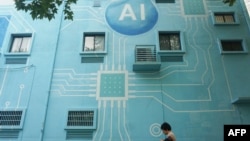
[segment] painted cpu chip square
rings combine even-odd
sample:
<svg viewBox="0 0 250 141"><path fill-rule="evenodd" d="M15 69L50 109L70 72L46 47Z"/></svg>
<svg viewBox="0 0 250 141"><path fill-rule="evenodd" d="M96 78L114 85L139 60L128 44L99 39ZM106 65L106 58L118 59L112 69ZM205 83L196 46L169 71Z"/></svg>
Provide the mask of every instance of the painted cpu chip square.
<svg viewBox="0 0 250 141"><path fill-rule="evenodd" d="M115 71L117 72L109 71L100 71L98 72L97 87L97 100L127 100L128 98L128 83L127 76L128 78L127 71Z"/></svg>

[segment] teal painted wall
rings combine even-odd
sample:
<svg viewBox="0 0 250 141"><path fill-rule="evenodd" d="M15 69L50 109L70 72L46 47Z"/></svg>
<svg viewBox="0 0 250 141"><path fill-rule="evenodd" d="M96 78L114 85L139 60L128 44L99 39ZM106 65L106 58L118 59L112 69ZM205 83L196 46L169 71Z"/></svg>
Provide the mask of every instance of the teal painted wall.
<svg viewBox="0 0 250 141"><path fill-rule="evenodd" d="M207 141L212 139L216 141L223 141L223 124L250 124L250 103L238 104L232 104L233 100L239 97L250 97L249 76L250 67L249 44L249 36L248 18L244 7L238 0L232 8L225 5L219 0L176 0L175 3L157 4L153 1L147 0L134 1L130 0L108 1L101 1L101 7L93 7L93 0L80 1L71 7L74 11L74 21L64 21L60 12L53 21L41 20L32 20L27 13L18 12L12 7L0 7L0 24L3 16L8 15L9 19L0 26L6 28L6 32L0 32L2 43L0 58L0 106L1 110L16 109L24 109L25 113L23 126L17 138L12 138L7 140L44 141L59 141L66 140L66 130L67 114L69 110L91 108L97 109L97 127L94 131L91 139L84 140L103 141L158 141L165 136L160 131L160 124L165 121L171 124L178 141ZM133 72L133 66L135 59L135 45L155 45L159 52L158 31L179 31L183 34L182 43L184 48L183 61L175 62L161 62L161 69L156 72ZM82 63L81 59L85 56L82 51L84 32L105 32L106 42L106 52L103 63ZM26 64L5 64L6 58L17 58L21 55L9 54L10 39L12 33L32 33L31 53L21 56L29 59ZM240 39L244 41L248 53L232 54L221 54L217 39ZM149 22L147 16L153 8L158 14L157 22L151 28L139 30L132 35L127 32L121 32L108 23L110 19L117 25L122 25L124 29L131 30L131 25L140 27L140 23L144 25ZM213 25L212 12L235 12L239 24L233 25ZM131 20L133 15L127 11L129 15L122 22L116 19L122 12L124 4L128 4L136 15L136 20ZM141 10L140 4L145 4L146 19L141 21ZM105 13L115 4L120 8L116 9L117 13ZM157 53L158 60L160 63L160 55ZM2 130L0 125L0 136Z"/></svg>

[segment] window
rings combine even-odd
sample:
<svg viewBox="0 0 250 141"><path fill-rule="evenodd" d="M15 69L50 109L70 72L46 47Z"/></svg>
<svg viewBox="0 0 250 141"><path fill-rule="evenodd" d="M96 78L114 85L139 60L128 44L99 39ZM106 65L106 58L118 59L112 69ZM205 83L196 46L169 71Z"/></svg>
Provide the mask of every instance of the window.
<svg viewBox="0 0 250 141"><path fill-rule="evenodd" d="M32 34L30 33L21 33L19 34L11 34L11 37L9 42L9 46L6 51L4 55L5 55L5 64L26 64L29 56L30 56L32 43Z"/></svg>
<svg viewBox="0 0 250 141"><path fill-rule="evenodd" d="M159 43L161 52L163 50L181 50L180 35L179 33L159 33Z"/></svg>
<svg viewBox="0 0 250 141"><path fill-rule="evenodd" d="M246 53L247 51L245 50L245 46L243 40L239 40L241 39L237 40L222 40L218 41L220 42L220 47L221 53Z"/></svg>
<svg viewBox="0 0 250 141"><path fill-rule="evenodd" d="M96 124L97 116L97 110L95 109L84 109L80 110L72 110L68 111L68 114L66 126L65 131L66 129L66 139L69 140L76 140L74 139L81 140L92 140L93 136L93 133L97 126Z"/></svg>
<svg viewBox="0 0 250 141"><path fill-rule="evenodd" d="M96 127L96 110L91 110L92 109L88 110L74 110L68 111L67 126L67 128L82 129L95 129Z"/></svg>
<svg viewBox="0 0 250 141"><path fill-rule="evenodd" d="M0 126L20 126L22 114L22 111L0 111Z"/></svg>
<svg viewBox="0 0 250 141"><path fill-rule="evenodd" d="M243 49L241 41L221 41L223 51L243 51Z"/></svg>
<svg viewBox="0 0 250 141"><path fill-rule="evenodd" d="M21 128L22 126L23 117L24 113L23 115L24 112L21 110L8 110L4 111L0 111L0 130L1 128L3 129L7 129L12 128L10 129L17 128Z"/></svg>
<svg viewBox="0 0 250 141"><path fill-rule="evenodd" d="M31 39L31 35L13 35L12 37L12 41L11 46L9 52L12 53L28 53L30 49Z"/></svg>
<svg viewBox="0 0 250 141"><path fill-rule="evenodd" d="M215 17L216 23L234 23L235 21L234 16L231 12L230 14L228 13L224 13L226 14L219 13L221 14L215 14Z"/></svg>
<svg viewBox="0 0 250 141"><path fill-rule="evenodd" d="M177 62L181 62L183 61L183 57L185 53L185 44L184 39L183 32L177 31L159 31L158 34L158 46L159 50L158 53L160 56L161 63L162 62L173 62L173 61Z"/></svg>
<svg viewBox="0 0 250 141"><path fill-rule="evenodd" d="M105 34L103 33L94 34L88 33L90 34L86 33L88 34L84 34L84 44L83 51L86 52L94 52L92 51L97 52L104 51L105 49Z"/></svg>
<svg viewBox="0 0 250 141"><path fill-rule="evenodd" d="M175 3L175 0L155 0L156 3Z"/></svg>
<svg viewBox="0 0 250 141"><path fill-rule="evenodd" d="M82 63L103 63L105 55L107 54L107 33L105 32L85 32L83 35L83 44L80 50L81 62Z"/></svg>
<svg viewBox="0 0 250 141"><path fill-rule="evenodd" d="M239 21L237 15L233 12L215 12L214 11L213 16L212 20L213 18L213 23L217 25L230 25L239 24Z"/></svg>
<svg viewBox="0 0 250 141"><path fill-rule="evenodd" d="M68 119L67 126L93 126L94 112L95 111L69 111L68 114Z"/></svg>

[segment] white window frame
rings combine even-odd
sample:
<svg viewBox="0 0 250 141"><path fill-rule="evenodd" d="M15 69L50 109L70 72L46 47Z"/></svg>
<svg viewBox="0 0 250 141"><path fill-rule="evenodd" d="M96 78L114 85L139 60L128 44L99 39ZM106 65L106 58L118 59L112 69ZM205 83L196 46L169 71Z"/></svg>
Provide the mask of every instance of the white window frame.
<svg viewBox="0 0 250 141"><path fill-rule="evenodd" d="M28 55L30 54L33 40L33 37L31 33L24 33L22 34L11 34L11 37L8 50L7 50L5 55ZM16 46L16 48L13 47Z"/></svg>

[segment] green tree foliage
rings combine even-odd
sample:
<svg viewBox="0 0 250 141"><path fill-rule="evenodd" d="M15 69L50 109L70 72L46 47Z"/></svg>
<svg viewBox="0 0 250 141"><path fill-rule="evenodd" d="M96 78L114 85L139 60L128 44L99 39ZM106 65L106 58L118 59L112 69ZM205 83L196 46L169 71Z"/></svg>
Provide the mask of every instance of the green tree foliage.
<svg viewBox="0 0 250 141"><path fill-rule="evenodd" d="M15 5L17 10L21 10L27 12L29 12L34 21L34 19L43 19L45 19L43 18L50 20L55 18L55 14L57 14L59 6L64 5L64 10L63 8L64 15L64 19L73 20L73 12L71 9L71 4L76 4L77 2L77 0L35 0L31 1L19 0L13 0L15 1Z"/></svg>
<svg viewBox="0 0 250 141"><path fill-rule="evenodd" d="M229 4L229 6L232 6L235 2L237 0L223 0L223 2Z"/></svg>
<svg viewBox="0 0 250 141"><path fill-rule="evenodd" d="M58 11L58 8L62 5L63 5L63 9L64 17L65 20L73 20L73 16L74 14L72 10L71 9L71 4L76 4L77 2L77 0L34 0L30 1L22 0L14 0L15 2L15 6L17 10L21 10L27 12L29 12L33 20L38 19L47 19L49 20L54 19ZM231 6L235 3L236 0L224 0L222 1L226 4L230 4L228 5Z"/></svg>

